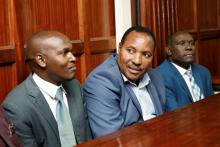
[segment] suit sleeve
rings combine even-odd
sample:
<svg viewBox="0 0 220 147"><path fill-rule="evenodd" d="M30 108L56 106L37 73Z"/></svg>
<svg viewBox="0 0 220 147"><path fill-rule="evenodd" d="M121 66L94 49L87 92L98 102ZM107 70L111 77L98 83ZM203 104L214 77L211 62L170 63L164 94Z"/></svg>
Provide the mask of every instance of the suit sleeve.
<svg viewBox="0 0 220 147"><path fill-rule="evenodd" d="M120 107L120 100L119 91L118 93L119 88L116 88L113 83L109 80L102 76L102 79L101 77L97 78L93 77L90 77L85 84L84 89L84 94L87 107L88 116L91 127L94 137L97 137L105 135L120 129L120 128L124 127L123 124L123 119Z"/></svg>
<svg viewBox="0 0 220 147"><path fill-rule="evenodd" d="M87 111L85 111L85 109L84 110L85 118L85 123L84 121L85 125L84 124L85 128L84 129L86 130L84 130L86 138L84 139L87 140L88 140L92 138L93 137L91 133L91 130L89 125ZM85 97L84 99L84 97L82 88L80 84L78 83L80 89L81 97L82 97L83 105L84 107L82 108L87 108L86 107Z"/></svg>
<svg viewBox="0 0 220 147"><path fill-rule="evenodd" d="M26 113L24 112L23 112L21 108L19 108L15 105L7 103L6 102L3 106L10 120L14 126L17 134L21 140L24 146L27 147L38 147L38 146L35 140L33 133L32 128L30 123L26 121L28 119L24 118L28 116L24 114Z"/></svg>
<svg viewBox="0 0 220 147"><path fill-rule="evenodd" d="M166 94L165 93L166 97L166 110L169 111L173 110L177 108L179 108L178 102L177 101L177 97L176 92L178 91L174 91L176 90L170 85L166 83L168 82L164 82L167 84L165 84Z"/></svg>
<svg viewBox="0 0 220 147"><path fill-rule="evenodd" d="M213 95L214 95L214 91L212 85L212 81L211 74L207 68L207 72L206 73L208 74L204 77L207 77L207 90L206 88L207 92L206 93L208 94L206 95L207 97Z"/></svg>

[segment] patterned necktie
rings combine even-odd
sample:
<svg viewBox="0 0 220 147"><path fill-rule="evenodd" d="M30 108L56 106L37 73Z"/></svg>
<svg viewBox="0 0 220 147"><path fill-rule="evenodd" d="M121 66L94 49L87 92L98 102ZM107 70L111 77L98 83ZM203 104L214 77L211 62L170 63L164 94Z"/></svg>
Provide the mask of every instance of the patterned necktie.
<svg viewBox="0 0 220 147"><path fill-rule="evenodd" d="M56 112L56 116L58 127L60 140L61 142L61 146L64 147L73 147L71 146L76 145L76 142L74 133L72 123L69 112L63 100L63 92L61 88L58 88L55 98L56 98L58 102L57 101Z"/></svg>
<svg viewBox="0 0 220 147"><path fill-rule="evenodd" d="M192 92L194 98L194 102L199 100L203 98L204 98L204 96L200 90L199 86L197 85L195 81L193 76L192 75L192 71L191 70L187 70L185 74L189 77L190 84Z"/></svg>

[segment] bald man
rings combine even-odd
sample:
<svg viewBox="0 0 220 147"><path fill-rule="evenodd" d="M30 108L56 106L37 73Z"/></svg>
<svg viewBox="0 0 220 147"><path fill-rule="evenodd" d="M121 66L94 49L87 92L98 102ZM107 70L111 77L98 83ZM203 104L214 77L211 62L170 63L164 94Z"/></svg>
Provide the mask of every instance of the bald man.
<svg viewBox="0 0 220 147"><path fill-rule="evenodd" d="M26 147L69 147L83 142L91 138L90 128L88 124L87 115L84 109L84 100L83 100L81 87L78 81L74 79L76 68L76 64L75 66L76 59L72 53L72 45L68 37L61 33L56 31L42 31L33 35L28 41L25 53L27 62L29 65L32 72L25 80L12 91L8 95L3 103L3 106L14 126L18 135ZM68 127L71 128L63 132L60 128L60 119L61 115L58 114L57 110L62 111L66 123L66 117L68 121ZM66 111L60 110L61 104L57 95L59 88L61 92L59 92L63 100L62 107Z"/></svg>
<svg viewBox="0 0 220 147"><path fill-rule="evenodd" d="M185 106L193 102L195 102L214 94L213 93L211 75L208 69L200 64L194 64L196 51L195 50L195 42L191 34L187 32L181 31L180 32L176 32L171 35L169 39L167 50L168 59L167 59L160 65L156 69L160 72L163 77L165 81L166 95L166 109L169 111Z"/></svg>

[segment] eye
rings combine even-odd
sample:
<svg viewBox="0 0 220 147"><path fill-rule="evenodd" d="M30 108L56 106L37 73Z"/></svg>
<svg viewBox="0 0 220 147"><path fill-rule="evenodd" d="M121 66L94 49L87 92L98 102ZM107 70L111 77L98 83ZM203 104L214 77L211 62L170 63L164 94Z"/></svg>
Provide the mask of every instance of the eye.
<svg viewBox="0 0 220 147"><path fill-rule="evenodd" d="M65 56L71 51L68 49L64 49L63 52L63 53Z"/></svg>
<svg viewBox="0 0 220 147"><path fill-rule="evenodd" d="M180 41L176 43L176 45L180 45L184 46L186 42L184 41Z"/></svg>
<svg viewBox="0 0 220 147"><path fill-rule="evenodd" d="M148 52L145 52L143 53L144 57L148 58L152 57L152 53Z"/></svg>
<svg viewBox="0 0 220 147"><path fill-rule="evenodd" d="M191 46L195 46L195 41L191 41L189 42Z"/></svg>
<svg viewBox="0 0 220 147"><path fill-rule="evenodd" d="M135 52L135 50L131 48L128 48L126 49L129 54L134 54Z"/></svg>

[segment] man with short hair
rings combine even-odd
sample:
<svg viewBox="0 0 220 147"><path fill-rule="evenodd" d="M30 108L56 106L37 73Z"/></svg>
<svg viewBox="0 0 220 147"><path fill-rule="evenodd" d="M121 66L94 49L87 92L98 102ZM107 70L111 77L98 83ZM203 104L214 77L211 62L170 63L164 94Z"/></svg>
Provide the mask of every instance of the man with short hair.
<svg viewBox="0 0 220 147"><path fill-rule="evenodd" d="M86 80L84 87L84 91L87 108L88 117L94 137L102 136L139 122L153 118L156 116L163 114L165 102L165 89L162 78L158 72L150 68L154 54L155 44L155 38L153 34L149 29L139 26L135 26L128 29L123 36L119 45L118 54L113 54L91 73Z"/></svg>
<svg viewBox="0 0 220 147"><path fill-rule="evenodd" d="M165 60L161 65L156 68L158 72L160 72L163 77L165 81L166 93L166 100L167 98L166 109L169 111L179 108L202 99L211 95L213 95L213 91L212 84L211 75L208 69L203 66L198 64L194 64L196 50L195 52L195 42L193 38L189 33L184 31L179 31L181 32L176 32L172 34L169 38L167 50L168 59Z"/></svg>
<svg viewBox="0 0 220 147"><path fill-rule="evenodd" d="M17 133L23 143L27 147L72 147L72 146L83 142L91 138L91 134L87 119L87 115L84 109L84 101L82 95L82 90L79 82L73 79L76 71L76 59L72 53L72 45L69 38L60 32L54 31L42 31L33 35L28 41L25 53L27 62L31 68L32 72L27 78L8 95L3 103L4 108L15 127Z"/></svg>

